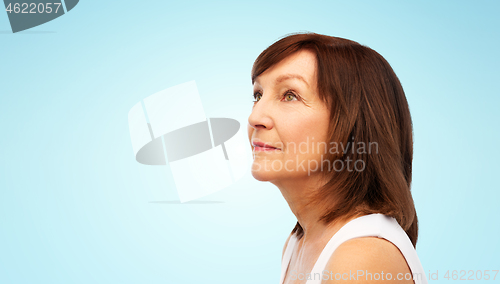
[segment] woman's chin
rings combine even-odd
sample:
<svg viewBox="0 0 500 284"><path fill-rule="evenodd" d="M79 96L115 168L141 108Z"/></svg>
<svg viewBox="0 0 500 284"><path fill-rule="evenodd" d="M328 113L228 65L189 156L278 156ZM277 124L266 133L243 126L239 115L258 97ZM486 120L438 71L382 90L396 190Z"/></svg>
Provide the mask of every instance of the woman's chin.
<svg viewBox="0 0 500 284"><path fill-rule="evenodd" d="M261 181L263 182L272 180L275 173L269 172L260 171L252 169L252 175L256 180Z"/></svg>
<svg viewBox="0 0 500 284"><path fill-rule="evenodd" d="M252 175L256 180L264 182L269 182L273 183L284 179L289 179L294 177L294 175L290 175L289 173L286 173L278 171L269 171L257 170L253 168L252 167L252 172L251 170Z"/></svg>

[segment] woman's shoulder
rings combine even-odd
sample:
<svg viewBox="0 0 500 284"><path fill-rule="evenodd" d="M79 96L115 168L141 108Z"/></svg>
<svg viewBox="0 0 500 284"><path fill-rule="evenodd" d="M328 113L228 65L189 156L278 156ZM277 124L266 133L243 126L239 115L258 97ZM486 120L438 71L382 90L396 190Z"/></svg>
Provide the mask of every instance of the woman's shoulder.
<svg viewBox="0 0 500 284"><path fill-rule="evenodd" d="M343 276L343 282L352 283L380 283L386 281L391 284L397 278L399 283L413 283L413 279L405 280L405 275L411 271L401 251L392 243L386 239L375 237L360 237L345 241L335 250L325 268L332 277L327 278L321 283L329 283L337 277Z"/></svg>

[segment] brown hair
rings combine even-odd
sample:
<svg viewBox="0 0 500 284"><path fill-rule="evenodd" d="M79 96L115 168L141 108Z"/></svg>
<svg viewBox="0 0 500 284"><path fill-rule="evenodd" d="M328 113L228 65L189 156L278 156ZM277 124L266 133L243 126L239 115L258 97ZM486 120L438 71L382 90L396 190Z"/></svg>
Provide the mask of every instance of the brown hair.
<svg viewBox="0 0 500 284"><path fill-rule="evenodd" d="M266 70L297 51L307 49L316 54L318 80L317 85L320 98L328 105L330 111L329 134L329 141L337 141L348 147L342 154L326 152L326 162L339 160L343 162L363 160L364 171L351 170L331 171L333 163L329 163L330 169L320 172L326 182L311 199L311 203L322 208L324 213L319 220L327 224L337 219L344 219L360 214L380 213L395 218L404 230L415 248L418 236L418 227L416 211L411 193L413 142L412 123L408 104L401 83L387 61L375 51L354 41L312 33L300 33L286 36L270 46L259 55L252 68L252 82ZM377 145L377 153L361 153L352 149L356 145L368 145L374 141ZM305 232L298 222L292 232L300 239Z"/></svg>

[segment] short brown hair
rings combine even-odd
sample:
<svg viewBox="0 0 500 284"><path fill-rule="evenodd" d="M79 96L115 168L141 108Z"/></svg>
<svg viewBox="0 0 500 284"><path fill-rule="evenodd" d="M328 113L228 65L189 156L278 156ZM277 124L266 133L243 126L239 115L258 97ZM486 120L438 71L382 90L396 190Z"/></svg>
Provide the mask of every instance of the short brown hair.
<svg viewBox="0 0 500 284"><path fill-rule="evenodd" d="M415 248L418 236L418 228L417 217L411 191L413 144L412 122L408 104L400 81L387 61L375 51L351 40L312 33L299 33L286 36L270 46L257 57L253 66L251 76L253 84L258 76L268 69L299 50L306 49L316 53L318 81L317 85L320 98L328 105L330 111L329 134L329 141L337 141L349 147L346 153L327 153L327 161L340 160L344 162L362 160L365 166L363 171L325 171L321 173L326 182L311 199L311 203L324 208L324 213L319 220L327 224L336 219L346 218L359 214L381 213L395 218L404 230ZM369 155L352 150L353 145L365 144L376 142L380 153ZM293 231L300 238L305 234L298 221Z"/></svg>

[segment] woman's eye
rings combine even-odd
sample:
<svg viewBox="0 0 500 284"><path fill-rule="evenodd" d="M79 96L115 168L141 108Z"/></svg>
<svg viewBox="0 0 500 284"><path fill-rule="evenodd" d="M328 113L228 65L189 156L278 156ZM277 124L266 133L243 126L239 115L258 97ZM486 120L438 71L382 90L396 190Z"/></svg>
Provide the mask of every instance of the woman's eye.
<svg viewBox="0 0 500 284"><path fill-rule="evenodd" d="M256 102L260 100L262 96L263 95L259 93L255 93L254 96L254 102Z"/></svg>
<svg viewBox="0 0 500 284"><path fill-rule="evenodd" d="M287 92L284 97L285 102L286 101L290 101L297 100L297 96L291 92Z"/></svg>

